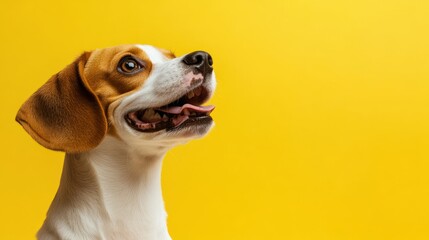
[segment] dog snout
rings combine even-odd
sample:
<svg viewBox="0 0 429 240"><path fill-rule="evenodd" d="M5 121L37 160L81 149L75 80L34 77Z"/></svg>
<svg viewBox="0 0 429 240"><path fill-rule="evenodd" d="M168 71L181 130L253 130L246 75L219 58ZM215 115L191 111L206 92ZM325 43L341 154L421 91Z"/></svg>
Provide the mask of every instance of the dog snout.
<svg viewBox="0 0 429 240"><path fill-rule="evenodd" d="M213 70L213 60L209 53L202 51L195 51L184 56L183 60L182 60L184 64L195 67L198 70L205 76L207 74L211 73Z"/></svg>

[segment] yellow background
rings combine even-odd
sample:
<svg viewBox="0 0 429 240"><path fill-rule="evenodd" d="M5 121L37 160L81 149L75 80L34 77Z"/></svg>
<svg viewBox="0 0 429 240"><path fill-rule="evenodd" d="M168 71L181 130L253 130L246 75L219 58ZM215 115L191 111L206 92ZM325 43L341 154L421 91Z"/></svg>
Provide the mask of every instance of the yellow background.
<svg viewBox="0 0 429 240"><path fill-rule="evenodd" d="M0 150L0 239L32 239L40 226L59 183L63 154L44 149L29 137L14 120L15 114L21 104L54 73L60 70L83 51L125 43L147 43L173 50L178 56L198 49L209 51L213 55L218 81L216 96L210 101L218 107L213 114L217 125L207 138L174 149L168 154L163 171L163 186L170 232L174 240L265 239L340 239L429 239L429 2L425 0L353 1L334 0L258 1L197 0L187 1L27 1L1 1L0 75L1 79Z"/></svg>

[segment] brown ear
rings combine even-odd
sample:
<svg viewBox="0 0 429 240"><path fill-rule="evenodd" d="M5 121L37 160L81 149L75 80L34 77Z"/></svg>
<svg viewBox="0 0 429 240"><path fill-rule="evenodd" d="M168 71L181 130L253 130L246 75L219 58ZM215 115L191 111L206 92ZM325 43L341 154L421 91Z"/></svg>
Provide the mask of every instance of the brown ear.
<svg viewBox="0 0 429 240"><path fill-rule="evenodd" d="M49 149L74 153L87 151L98 145L106 133L107 129L107 122L104 111L98 99L89 86L83 74L84 67L90 55L91 54L86 52L79 57L76 61L66 67L65 69L53 76L22 105L17 114L16 119L33 138L40 144Z"/></svg>

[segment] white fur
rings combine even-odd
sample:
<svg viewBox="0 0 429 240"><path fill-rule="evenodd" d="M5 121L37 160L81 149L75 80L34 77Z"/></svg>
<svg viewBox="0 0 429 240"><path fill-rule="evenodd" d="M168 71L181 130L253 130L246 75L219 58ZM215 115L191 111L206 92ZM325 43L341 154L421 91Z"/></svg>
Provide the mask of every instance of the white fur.
<svg viewBox="0 0 429 240"><path fill-rule="evenodd" d="M148 56L152 64L156 64L164 62L168 60L159 50L154 47L150 45L137 45L137 47L138 47L144 51Z"/></svg>
<svg viewBox="0 0 429 240"><path fill-rule="evenodd" d="M39 239L48 240L59 239L82 240L86 239L111 240L171 240L167 230L166 217L161 188L161 174L162 160L167 151L172 147L188 140L202 136L201 132L190 129L184 129L170 134L164 130L154 133L147 133L137 132L127 125L124 119L124 115L133 110L163 105L181 96L191 89L184 76L189 73L188 69L181 63L182 57L169 60L155 48L147 45L138 45L149 57L153 65L152 71L148 78L138 91L122 99L116 104L110 104L116 109L109 109L113 114L109 120L116 130L121 139L107 135L97 147L86 153L78 154L66 154L63 173L60 186L51 206L44 224L37 235ZM206 79L203 85L213 93L215 86L214 72L210 79Z"/></svg>

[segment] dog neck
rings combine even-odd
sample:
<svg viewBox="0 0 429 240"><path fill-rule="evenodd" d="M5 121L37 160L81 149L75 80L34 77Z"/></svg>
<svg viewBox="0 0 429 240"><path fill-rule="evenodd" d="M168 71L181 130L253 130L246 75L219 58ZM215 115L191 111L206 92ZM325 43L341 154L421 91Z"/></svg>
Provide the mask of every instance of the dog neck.
<svg viewBox="0 0 429 240"><path fill-rule="evenodd" d="M98 147L87 153L79 154L67 154L65 160L60 186L56 196L50 208L44 225L40 231L39 236L50 234L62 239L125 239L164 240L171 239L167 230L166 219L161 188L161 176L162 160L168 148L157 146L133 148L118 139L111 137L107 137Z"/></svg>

